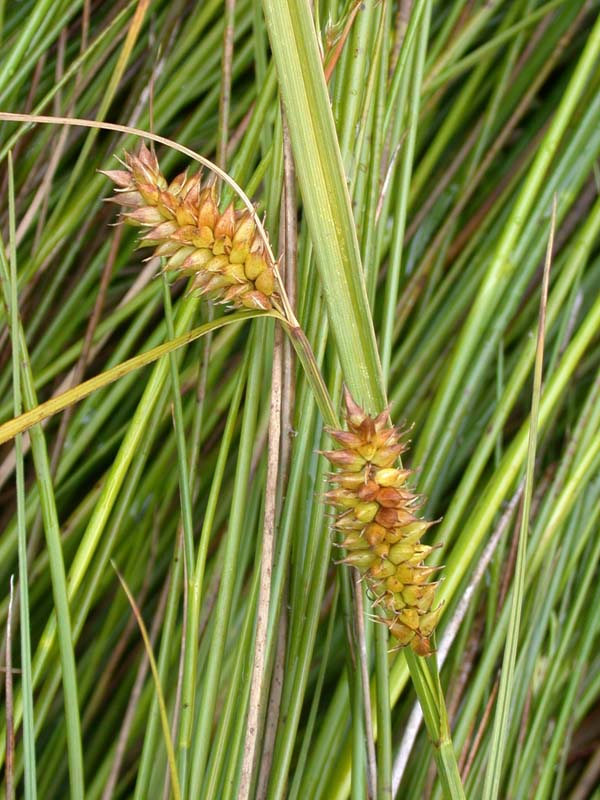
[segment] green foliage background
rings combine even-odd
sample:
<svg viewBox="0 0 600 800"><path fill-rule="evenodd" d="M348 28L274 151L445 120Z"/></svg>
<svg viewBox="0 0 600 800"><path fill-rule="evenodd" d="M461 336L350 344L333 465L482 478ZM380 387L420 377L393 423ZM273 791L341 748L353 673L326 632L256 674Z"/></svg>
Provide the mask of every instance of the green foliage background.
<svg viewBox="0 0 600 800"><path fill-rule="evenodd" d="M252 740L258 752L249 797L364 798L374 782L378 798L452 796L452 747L434 764L434 748L419 721L410 665L430 730L448 717L466 797L597 798L600 618L598 614L600 394L599 4L582 0L435 0L320 0L89 3L77 0L0 3L0 111L92 119L152 130L220 163L255 202L266 224L291 300L337 411L343 382L372 413L390 402L393 418L414 424L409 458L430 519L444 517L429 538L444 545L431 561L445 564L440 595L446 603L437 638L444 703L437 693L435 663L407 665L404 652L392 652L347 572L334 566L328 511L320 501L327 467L317 451L328 444L314 386L271 319L237 320L104 387L0 449L0 622L8 634L1 652L8 669L2 755L7 792L19 797L160 798L172 792L156 688L135 617L109 560L114 559L144 618L156 658L183 797L239 797L245 749ZM156 261L144 262L131 229L114 228L115 208L102 202L111 190L97 170L115 167L113 155L136 147L136 137L111 131L2 121L0 422L9 421L25 409L225 313L185 294L184 283L164 284ZM257 730L246 732L259 593L274 347L283 360L280 456L264 682ZM521 498L525 475L541 280L554 195L557 212L545 332L545 355L520 622L511 617ZM495 701L505 641L519 643L507 714L494 732ZM161 167L171 177L190 163L180 152L157 146ZM365 717L364 671L369 672L373 724ZM10 630L8 625L11 575L16 576Z"/></svg>

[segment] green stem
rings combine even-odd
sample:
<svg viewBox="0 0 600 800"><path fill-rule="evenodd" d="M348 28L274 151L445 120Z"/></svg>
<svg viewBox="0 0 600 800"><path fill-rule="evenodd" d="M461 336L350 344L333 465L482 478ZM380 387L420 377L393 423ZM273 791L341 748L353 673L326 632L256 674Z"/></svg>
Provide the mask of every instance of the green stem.
<svg viewBox="0 0 600 800"><path fill-rule="evenodd" d="M29 600L29 582L27 558L27 543L25 497L25 479L22 435L18 434L15 441L19 578L21 659L23 706L23 731L25 800L35 800L37 796L32 668L31 663L31 642ZM9 192L10 266L10 319L12 351L13 397L13 409L15 417L21 413L22 405L20 363L20 348L17 276L14 194L14 177L12 156L9 151L8 158Z"/></svg>
<svg viewBox="0 0 600 800"><path fill-rule="evenodd" d="M192 505L185 433L181 395L181 389L178 370L177 359L173 350L169 354L169 363L171 375L171 381L174 425L176 436L180 490L181 508L184 537L184 546L186 569L190 572L194 559ZM166 324L169 340L173 341L175 337L171 297L166 276L163 275L163 292Z"/></svg>
<svg viewBox="0 0 600 800"><path fill-rule="evenodd" d="M340 424L330 396L318 366L310 344L302 329L298 326L291 326L285 323L284 328L294 348L304 370L305 376L308 381L319 409L326 424L334 428L339 428Z"/></svg>
<svg viewBox="0 0 600 800"><path fill-rule="evenodd" d="M235 390L230 406L226 424L221 440L217 462L215 467L201 533L199 547L193 574L188 580L188 607L186 629L187 645L184 666L182 696L182 708L179 743L181 765L187 761L187 754L192 744L192 739L196 690L198 645L198 636L204 575L210 537L215 519L233 436L238 417L241 400L246 384L248 359L245 359L239 371Z"/></svg>
<svg viewBox="0 0 600 800"><path fill-rule="evenodd" d="M392 800L392 750L391 709L389 685L389 641L388 630L384 625L375 624L375 655L377 719L377 800Z"/></svg>

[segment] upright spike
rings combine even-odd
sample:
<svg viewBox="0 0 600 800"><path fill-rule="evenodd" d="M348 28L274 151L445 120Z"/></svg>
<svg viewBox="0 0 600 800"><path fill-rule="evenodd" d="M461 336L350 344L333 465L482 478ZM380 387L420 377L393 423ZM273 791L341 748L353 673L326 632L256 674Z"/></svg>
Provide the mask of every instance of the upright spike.
<svg viewBox="0 0 600 800"><path fill-rule="evenodd" d="M399 647L409 646L419 655L426 656L432 654L430 639L441 612L441 605L432 610L436 583L425 581L439 569L426 566L422 563L433 548L420 543L420 537L433 523L416 516L415 511L422 503L422 498L407 487L406 482L411 473L395 463L407 446L401 439L405 432L391 425L388 408L373 419L358 405L346 388L345 393L347 431L328 431L340 449L322 453L334 467L341 467L345 472L330 474L329 481L334 488L324 494L325 501L341 509L335 518L334 528L345 533L345 540L340 544L350 552L339 563L355 566L365 581L374 606L378 607L383 615L375 618L386 624Z"/></svg>

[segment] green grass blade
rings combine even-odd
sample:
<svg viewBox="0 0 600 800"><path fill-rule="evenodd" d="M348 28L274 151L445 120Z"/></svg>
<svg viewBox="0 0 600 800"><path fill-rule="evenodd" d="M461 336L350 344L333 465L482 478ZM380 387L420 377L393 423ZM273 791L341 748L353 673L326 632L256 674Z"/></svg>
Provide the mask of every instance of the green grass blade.
<svg viewBox="0 0 600 800"><path fill-rule="evenodd" d="M224 316L175 337L169 341L130 359L58 395L43 403L36 405L16 418L0 425L0 443L7 441L60 411L132 372L152 363L211 332L231 323L262 316L273 316L270 312L243 311Z"/></svg>
<svg viewBox="0 0 600 800"><path fill-rule="evenodd" d="M464 327L427 420L417 455L421 458L423 452L431 452L426 474L435 475L446 452L438 443L446 422L449 405L461 382L474 350L501 295L500 289L506 285L517 269L511 254L518 236L530 211L562 137L595 65L600 48L600 17L590 33L583 51L528 175L527 179L513 206L494 253L493 258ZM428 491L428 481L424 489Z"/></svg>
<svg viewBox="0 0 600 800"><path fill-rule="evenodd" d="M64 696L68 759L72 798L76 800L84 800L84 782L83 759L77 685L77 679L65 568L63 556L58 515L45 439L41 426L35 424L30 433L50 567L60 655ZM26 407L32 408L37 405L37 401L26 342L22 327L19 323L18 330L20 345L23 394ZM10 285L9 272L4 245L0 241L0 274L5 304L10 309L8 290ZM26 690L32 691L33 682Z"/></svg>
<svg viewBox="0 0 600 800"><path fill-rule="evenodd" d="M355 397L372 412L383 406L381 368L368 303L357 237L328 95L309 6L299 0L262 0L290 132L298 178L327 306L330 323L336 339L344 376Z"/></svg>
<svg viewBox="0 0 600 800"><path fill-rule="evenodd" d="M174 351L170 351L169 358L174 424L176 435L182 518L184 537L184 550L188 575L191 570L194 558L192 504L186 441L181 394L181 387L176 356ZM163 297L168 337L172 342L175 338L172 304L169 287L166 275L163 275Z"/></svg>
<svg viewBox="0 0 600 800"><path fill-rule="evenodd" d="M514 587L509 624L498 693L496 713L494 720L493 736L484 787L483 800L495 800L499 796L506 745L512 691L515 679L515 667L524 592L527 546L538 434L540 399L541 394L546 312L548 288L556 219L556 197L553 206L551 227L546 257L541 296L533 386L525 483L521 515L518 549L514 580Z"/></svg>
<svg viewBox="0 0 600 800"><path fill-rule="evenodd" d="M171 783L174 800L181 800L181 794L172 739L169 727L168 717L158 671L151 644L141 613L127 584L113 562L113 567L130 604L140 630L150 664L160 711L161 721L171 777Z"/></svg>

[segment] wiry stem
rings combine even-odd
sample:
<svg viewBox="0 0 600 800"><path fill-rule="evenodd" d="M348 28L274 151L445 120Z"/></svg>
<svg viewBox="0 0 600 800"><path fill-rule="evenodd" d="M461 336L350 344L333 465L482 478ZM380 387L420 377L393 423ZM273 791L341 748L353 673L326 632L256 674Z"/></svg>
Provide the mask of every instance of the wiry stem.
<svg viewBox="0 0 600 800"><path fill-rule="evenodd" d="M267 642L274 546L281 425L281 376L283 340L281 328L277 326L274 343L268 443L268 455L260 578L255 643L255 651L251 683L249 705L240 786L238 794L239 800L245 800L249 797L252 784L254 760L259 729L260 710L264 692L264 678L267 648Z"/></svg>
<svg viewBox="0 0 600 800"><path fill-rule="evenodd" d="M219 137L217 155L217 162L224 170L226 167L229 134L229 114L231 99L231 86L234 34L235 0L226 0L223 51L222 81L219 108Z"/></svg>
<svg viewBox="0 0 600 800"><path fill-rule="evenodd" d="M377 791L377 771L370 690L368 659L364 618L364 603L362 582L358 570L352 569L355 601L355 623L358 647L357 652L361 675L361 687L363 695L365 726L365 734L367 754L367 776L370 796L375 798Z"/></svg>
<svg viewBox="0 0 600 800"><path fill-rule="evenodd" d="M11 800L15 799L14 774L14 762L15 742L13 708L13 681L12 658L12 623L13 609L14 579L11 573L10 582L9 600L6 625L5 686L6 745L5 783L6 799Z"/></svg>
<svg viewBox="0 0 600 800"><path fill-rule="evenodd" d="M283 156L284 162L284 183L282 195L279 251L283 253L285 290L292 308L296 307L297 253L297 211L294 162L287 123L282 107ZM275 747L284 679L287 636L287 599L288 588L286 584L278 624L278 636L267 711L256 791L256 800L265 800ZM282 368L280 459L277 498L281 503L286 490L291 460L295 390L295 354L290 340L287 336L283 341Z"/></svg>

